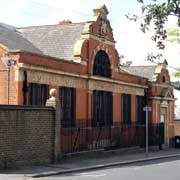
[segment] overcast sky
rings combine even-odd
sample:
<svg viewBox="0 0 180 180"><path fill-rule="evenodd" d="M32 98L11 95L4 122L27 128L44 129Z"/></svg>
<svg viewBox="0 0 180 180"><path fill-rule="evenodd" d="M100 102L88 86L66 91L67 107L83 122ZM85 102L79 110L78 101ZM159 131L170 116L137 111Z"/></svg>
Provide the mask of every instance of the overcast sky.
<svg viewBox="0 0 180 180"><path fill-rule="evenodd" d="M110 20L116 42L116 47L120 55L124 55L126 60L132 61L134 65L147 64L144 60L146 59L148 53L154 52L158 52L154 43L150 39L150 34L144 34L140 31L139 26L140 22L136 23L128 20L125 16L126 13L135 14L141 14L140 5L136 0L0 0L0 22L2 22L19 27L22 26L28 26L46 24L56 24L60 21L69 19L73 22L79 22L91 20L92 16L92 9L97 5L101 4L105 4L109 11L108 19ZM165 57L171 66L175 66L176 67L179 61L180 55L179 45L173 45L171 44L166 46L166 51L164 51ZM168 27L174 27L175 23L173 18L168 23Z"/></svg>

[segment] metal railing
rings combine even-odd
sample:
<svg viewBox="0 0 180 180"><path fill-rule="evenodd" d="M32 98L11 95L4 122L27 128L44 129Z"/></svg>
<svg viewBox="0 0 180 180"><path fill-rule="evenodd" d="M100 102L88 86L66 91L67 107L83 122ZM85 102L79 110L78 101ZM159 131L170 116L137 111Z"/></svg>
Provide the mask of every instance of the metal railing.
<svg viewBox="0 0 180 180"><path fill-rule="evenodd" d="M85 122L86 123L76 123L76 125L72 127L67 127L61 128L61 149L62 153L71 153L83 151L91 151L97 149L108 149L123 148L136 146L143 147L145 146L145 124L139 124L135 123L127 124L119 123L115 123L111 126L99 126L93 127L89 124ZM161 124L149 124L149 146L153 145L159 145L163 143L163 135L162 128Z"/></svg>

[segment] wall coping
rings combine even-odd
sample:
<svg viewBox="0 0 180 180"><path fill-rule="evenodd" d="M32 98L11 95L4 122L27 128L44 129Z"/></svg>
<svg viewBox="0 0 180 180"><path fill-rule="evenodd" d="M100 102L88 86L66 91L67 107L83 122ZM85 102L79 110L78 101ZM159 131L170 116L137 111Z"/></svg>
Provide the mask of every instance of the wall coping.
<svg viewBox="0 0 180 180"><path fill-rule="evenodd" d="M0 105L0 111L2 109L3 110L7 110L5 109L10 110L8 109L15 110L36 110L41 111L39 110L48 111L54 111L54 108L52 107L38 106L33 106L19 105Z"/></svg>

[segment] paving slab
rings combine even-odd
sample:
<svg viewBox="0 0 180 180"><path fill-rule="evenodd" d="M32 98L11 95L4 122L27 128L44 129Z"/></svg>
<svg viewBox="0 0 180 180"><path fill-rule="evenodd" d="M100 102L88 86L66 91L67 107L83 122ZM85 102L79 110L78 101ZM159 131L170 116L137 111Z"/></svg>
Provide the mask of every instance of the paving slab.
<svg viewBox="0 0 180 180"><path fill-rule="evenodd" d="M134 153L136 152L130 153L131 152L126 153L122 153L110 151L103 154L99 156L80 156L82 155L76 156L72 156L67 158L63 158L59 163L55 164L50 164L41 166L23 167L14 169L2 170L0 172L0 179L3 180L26 180L34 178L42 177L60 174L76 172L85 171L115 166L129 164L133 163L153 160L158 159L177 157L180 157L180 149L176 149L172 148L171 149L167 149L159 151L150 151L148 157L147 157L145 153L141 151L142 152Z"/></svg>

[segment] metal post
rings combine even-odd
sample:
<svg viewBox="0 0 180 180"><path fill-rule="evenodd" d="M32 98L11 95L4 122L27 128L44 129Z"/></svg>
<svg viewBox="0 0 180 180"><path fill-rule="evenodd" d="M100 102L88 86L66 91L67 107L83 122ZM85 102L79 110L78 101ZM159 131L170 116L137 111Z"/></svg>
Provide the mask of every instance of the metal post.
<svg viewBox="0 0 180 180"><path fill-rule="evenodd" d="M9 98L10 92L10 67L8 65L7 72L7 104L9 104L9 102L10 96Z"/></svg>
<svg viewBox="0 0 180 180"><path fill-rule="evenodd" d="M146 110L146 157L148 157L148 110Z"/></svg>
<svg viewBox="0 0 180 180"><path fill-rule="evenodd" d="M11 58L9 55L9 54L4 55L6 56L0 57L0 60L5 64L7 68L6 69L2 69L0 69L4 71L5 70L7 71L7 104L9 104L10 100L10 70L11 66L15 66L16 65L16 61L12 59Z"/></svg>

